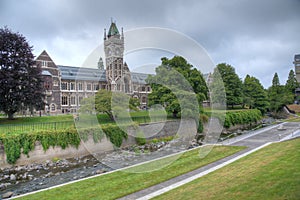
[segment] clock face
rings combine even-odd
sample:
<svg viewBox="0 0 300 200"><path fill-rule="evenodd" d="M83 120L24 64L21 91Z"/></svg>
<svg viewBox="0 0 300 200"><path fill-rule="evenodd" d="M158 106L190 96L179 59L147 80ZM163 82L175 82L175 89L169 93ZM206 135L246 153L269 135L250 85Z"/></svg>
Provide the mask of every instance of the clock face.
<svg viewBox="0 0 300 200"><path fill-rule="evenodd" d="M112 53L111 49L109 47L107 51L108 56L110 56Z"/></svg>
<svg viewBox="0 0 300 200"><path fill-rule="evenodd" d="M116 50L116 55L120 55L120 49L118 47Z"/></svg>

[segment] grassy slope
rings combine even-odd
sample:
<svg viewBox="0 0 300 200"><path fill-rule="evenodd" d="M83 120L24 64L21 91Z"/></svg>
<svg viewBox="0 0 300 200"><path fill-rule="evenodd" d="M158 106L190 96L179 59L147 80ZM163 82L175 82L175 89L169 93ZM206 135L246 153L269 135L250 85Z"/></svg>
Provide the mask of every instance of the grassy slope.
<svg viewBox="0 0 300 200"><path fill-rule="evenodd" d="M276 143L269 146L223 168L167 193L154 199L227 199L290 199L300 199L300 139L280 143Z"/></svg>
<svg viewBox="0 0 300 200"><path fill-rule="evenodd" d="M217 146L203 159L199 158L198 149L187 152L169 166L156 171L144 173L134 173L122 172L120 171L79 182L68 185L43 192L38 193L21 198L22 199L38 200L43 199L71 199L69 200L78 199L115 199L140 190L151 186L185 173L230 155L244 149L244 147Z"/></svg>

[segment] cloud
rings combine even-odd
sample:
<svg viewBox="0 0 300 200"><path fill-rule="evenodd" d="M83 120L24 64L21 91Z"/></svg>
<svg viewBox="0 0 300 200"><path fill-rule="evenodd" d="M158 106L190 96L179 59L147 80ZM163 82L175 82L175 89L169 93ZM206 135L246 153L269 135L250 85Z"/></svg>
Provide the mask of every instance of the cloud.
<svg viewBox="0 0 300 200"><path fill-rule="evenodd" d="M300 41L299 35L300 29L300 14L299 10L300 0L267 0L263 1L257 0L249 1L245 0L215 1L205 0L175 1L161 0L144 1L134 0L112 0L108 1L88 0L84 1L78 0L54 0L46 2L34 0L21 1L15 0L1 0L0 5L0 27L5 25L23 34L35 48L34 54L38 55L42 50L46 49L57 64L72 65L80 65L93 49L103 41L103 29L109 26L111 17L116 20L119 28L123 26L125 31L142 27L160 27L174 29L192 38L204 47L215 63L225 62L233 65L242 79L247 73L260 79L265 87L269 86L274 73L278 72L282 83L285 83L289 70L293 68L292 63L294 54L300 53L299 47Z"/></svg>

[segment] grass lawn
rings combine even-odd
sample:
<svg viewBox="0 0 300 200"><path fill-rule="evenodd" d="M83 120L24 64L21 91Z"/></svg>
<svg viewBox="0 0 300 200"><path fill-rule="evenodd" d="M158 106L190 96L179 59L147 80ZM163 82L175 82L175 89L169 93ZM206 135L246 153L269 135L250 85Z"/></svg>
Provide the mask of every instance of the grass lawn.
<svg viewBox="0 0 300 200"><path fill-rule="evenodd" d="M198 149L187 152L169 166L156 171L144 173L130 173L122 171L119 171L82 181L46 191L23 197L19 199L37 200L44 199L42 200L62 199L66 200L81 199L115 199L143 189L167 180L177 176L188 172L235 153L245 148L245 147L216 146L205 158L200 159L199 156ZM150 163L144 164L149 166ZM158 160L153 162L159 162Z"/></svg>
<svg viewBox="0 0 300 200"><path fill-rule="evenodd" d="M74 127L73 114L67 114L65 115L50 116L46 116L38 117L40 116L32 117L18 117L13 120L9 120L6 118L0 118L0 133L23 133L27 131L34 131L55 129L64 129ZM130 112L131 120L140 123L146 123L156 121L164 121L165 117L161 111L157 111L151 112L151 120L149 116L149 111L139 111L137 112ZM115 122L110 119L107 114L98 114L97 117L99 124L114 124ZM89 117L95 117L91 115L81 117L82 120L89 120ZM130 121L127 118L126 121Z"/></svg>
<svg viewBox="0 0 300 200"><path fill-rule="evenodd" d="M300 199L300 139L296 139L294 140L272 144L229 165L203 177L153 199L218 199L222 200L233 199L290 199Z"/></svg>

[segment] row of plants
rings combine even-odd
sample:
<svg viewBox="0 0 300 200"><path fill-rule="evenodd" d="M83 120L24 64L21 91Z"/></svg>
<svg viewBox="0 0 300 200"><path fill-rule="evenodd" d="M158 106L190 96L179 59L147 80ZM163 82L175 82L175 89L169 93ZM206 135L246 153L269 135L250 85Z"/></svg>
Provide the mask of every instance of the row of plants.
<svg viewBox="0 0 300 200"><path fill-rule="evenodd" d="M240 124L250 124L255 123L261 119L262 117L262 113L257 109L250 109L248 110L243 110L231 112L226 112L225 120L224 122L224 126L225 128L229 128L232 126Z"/></svg>
<svg viewBox="0 0 300 200"><path fill-rule="evenodd" d="M98 127L82 129L78 130L74 128L67 129L63 130L49 130L33 132L29 133L13 134L0 134L0 142L4 145L4 149L6 154L7 162L10 164L14 164L20 157L22 153L28 156L30 151L34 150L35 144L38 140L40 142L45 152L52 146L53 147L58 146L64 149L69 146L78 147L82 138L85 143L91 135L95 143L99 142L103 139L105 135L115 147L121 147L123 139L127 139L127 133L119 127L115 125L105 125L107 126Z"/></svg>

